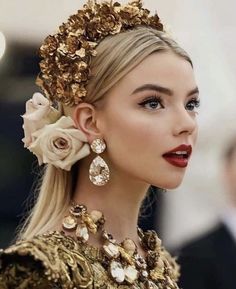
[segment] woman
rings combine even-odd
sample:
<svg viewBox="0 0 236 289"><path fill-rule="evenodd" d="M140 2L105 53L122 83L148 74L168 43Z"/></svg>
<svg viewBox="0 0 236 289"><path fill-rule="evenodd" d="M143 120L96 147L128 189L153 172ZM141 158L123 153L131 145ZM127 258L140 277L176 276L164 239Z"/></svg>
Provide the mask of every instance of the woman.
<svg viewBox="0 0 236 289"><path fill-rule="evenodd" d="M137 221L141 204L150 185L172 190L181 184L197 135L196 115L199 104L198 92L190 58L164 31L157 15L149 16L150 12L142 7L141 1L137 0L124 5L110 2L95 3L91 0L80 10L61 26L55 35L47 37L40 50L42 60L40 64L41 72L36 82L42 89L47 98L37 92L26 104L26 112L23 116L25 136L23 140L26 147L37 156L39 164L46 164L36 203L19 236L19 242L2 252L0 286L6 288L177 288L178 266L163 247L155 232L137 229Z"/></svg>

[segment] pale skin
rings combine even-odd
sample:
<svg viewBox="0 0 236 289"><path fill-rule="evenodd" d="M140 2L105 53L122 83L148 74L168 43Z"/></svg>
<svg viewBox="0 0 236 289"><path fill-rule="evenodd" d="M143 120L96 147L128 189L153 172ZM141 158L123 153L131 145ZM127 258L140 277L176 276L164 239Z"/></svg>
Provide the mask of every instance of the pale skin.
<svg viewBox="0 0 236 289"><path fill-rule="evenodd" d="M134 240L138 246L140 254L144 255L144 251L138 243L137 224L139 210L150 184L161 188L170 189L177 188L182 182L186 169L173 166L162 157L163 154L182 144L195 145L198 131L197 120L197 109L194 105L192 99L198 99L198 92L193 70L189 62L171 51L151 54L116 84L98 106L82 103L75 108L73 118L78 128L82 130L87 136L89 144L98 137L104 139L108 148L101 155L107 163L110 169L110 181L105 186L99 187L91 183L88 177L88 172L90 164L96 155L92 153L80 161L80 170L74 196L75 203L85 204L89 211L95 209L100 210L104 213L106 220L105 227L119 243L127 238ZM133 94L134 90L146 84L152 84L167 88L169 92L158 92L150 88ZM94 244L99 245L101 241L93 237L89 241ZM155 98L144 104L146 100L152 96ZM161 103L157 101L157 97L161 97Z"/></svg>

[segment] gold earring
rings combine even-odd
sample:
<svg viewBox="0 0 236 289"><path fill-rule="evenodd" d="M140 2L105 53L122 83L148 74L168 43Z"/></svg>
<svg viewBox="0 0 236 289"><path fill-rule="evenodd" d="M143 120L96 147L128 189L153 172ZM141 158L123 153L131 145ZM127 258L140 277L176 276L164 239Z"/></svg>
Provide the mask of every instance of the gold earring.
<svg viewBox="0 0 236 289"><path fill-rule="evenodd" d="M98 156L92 161L92 162L89 169L89 178L90 180L94 185L101 186L105 185L109 180L110 176L110 173L109 168L107 164L102 157ZM105 151L106 147L106 145L103 139L96 138L93 142L92 142L90 146L93 152L99 154Z"/></svg>

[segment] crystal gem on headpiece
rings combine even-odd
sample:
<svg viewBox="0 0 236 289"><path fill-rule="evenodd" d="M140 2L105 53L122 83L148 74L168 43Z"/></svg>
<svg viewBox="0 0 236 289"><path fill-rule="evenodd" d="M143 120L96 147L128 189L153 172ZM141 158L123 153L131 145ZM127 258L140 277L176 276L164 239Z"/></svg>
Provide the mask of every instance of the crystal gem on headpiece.
<svg viewBox="0 0 236 289"><path fill-rule="evenodd" d="M40 49L39 54L42 59L40 63L41 73L37 76L36 84L39 85L45 94L50 100L64 103L65 105L72 106L82 102L87 93L86 86L90 76L90 65L92 57L96 56L96 47L102 39L109 35L114 35L127 30L131 30L138 26L148 26L158 30L163 31L163 27L157 14L149 17L150 11L142 7L142 0L134 0L125 5L121 5L120 3L106 0L99 3L95 0L90 0L74 15L70 16L67 22L62 24L56 34L47 37Z"/></svg>

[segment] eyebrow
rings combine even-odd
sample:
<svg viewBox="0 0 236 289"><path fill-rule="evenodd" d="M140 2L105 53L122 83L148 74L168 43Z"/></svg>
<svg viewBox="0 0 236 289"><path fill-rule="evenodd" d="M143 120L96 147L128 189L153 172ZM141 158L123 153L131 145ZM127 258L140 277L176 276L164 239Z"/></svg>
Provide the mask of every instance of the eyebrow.
<svg viewBox="0 0 236 289"><path fill-rule="evenodd" d="M152 90L171 96L175 93L173 91L167 88L154 84L146 84L144 85L139 87L134 90L131 95L148 90ZM199 91L198 87L196 87L187 94L187 96L190 96L194 94L198 94L199 92Z"/></svg>

